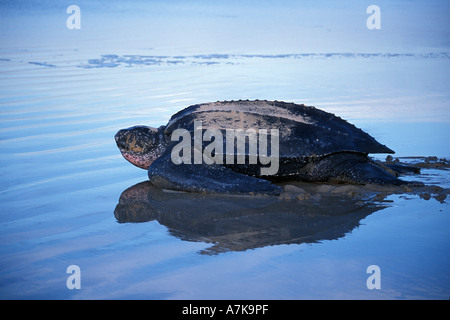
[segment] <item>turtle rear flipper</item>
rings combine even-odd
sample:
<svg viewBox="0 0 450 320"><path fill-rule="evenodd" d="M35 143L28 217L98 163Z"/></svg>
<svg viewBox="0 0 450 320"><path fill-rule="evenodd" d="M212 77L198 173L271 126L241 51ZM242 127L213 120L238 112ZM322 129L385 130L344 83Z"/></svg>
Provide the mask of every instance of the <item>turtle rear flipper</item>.
<svg viewBox="0 0 450 320"><path fill-rule="evenodd" d="M396 173L391 170L387 171L385 167L369 159L365 154L350 152L343 152L326 156L315 162L313 166L308 173L311 181L326 181L345 182L361 184L402 185L410 184L413 182L404 181L397 178Z"/></svg>
<svg viewBox="0 0 450 320"><path fill-rule="evenodd" d="M399 174L411 174L411 173L415 174L419 174L420 172L420 168L415 167L402 164L387 164L383 163L384 166L386 166L392 170Z"/></svg>
<svg viewBox="0 0 450 320"><path fill-rule="evenodd" d="M277 195L281 193L282 189L266 180L250 176L243 175L223 166L216 164L174 164L171 159L170 153L156 160L148 169L148 175L151 183L157 187L167 189L191 192L221 193L240 194L256 194Z"/></svg>

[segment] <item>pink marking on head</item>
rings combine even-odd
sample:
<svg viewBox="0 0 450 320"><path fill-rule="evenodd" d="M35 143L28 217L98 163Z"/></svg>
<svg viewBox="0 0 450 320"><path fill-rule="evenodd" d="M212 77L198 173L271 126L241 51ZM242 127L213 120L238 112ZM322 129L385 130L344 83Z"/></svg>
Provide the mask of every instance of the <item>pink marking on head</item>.
<svg viewBox="0 0 450 320"><path fill-rule="evenodd" d="M141 156L137 156L136 154L132 154L127 152L122 152L123 157L128 161L134 165L140 168L147 170L151 164L152 162L147 157Z"/></svg>

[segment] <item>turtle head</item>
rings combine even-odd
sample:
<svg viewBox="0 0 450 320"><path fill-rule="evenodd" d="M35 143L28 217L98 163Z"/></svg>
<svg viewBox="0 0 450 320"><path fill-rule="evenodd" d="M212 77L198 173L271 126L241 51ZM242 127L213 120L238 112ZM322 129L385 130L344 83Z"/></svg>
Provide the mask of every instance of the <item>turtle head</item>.
<svg viewBox="0 0 450 320"><path fill-rule="evenodd" d="M115 136L116 143L123 157L131 163L140 168L144 169L148 169L152 162L154 161L164 152L165 148L163 136L163 126L158 129L146 126L136 126L124 129L118 131Z"/></svg>

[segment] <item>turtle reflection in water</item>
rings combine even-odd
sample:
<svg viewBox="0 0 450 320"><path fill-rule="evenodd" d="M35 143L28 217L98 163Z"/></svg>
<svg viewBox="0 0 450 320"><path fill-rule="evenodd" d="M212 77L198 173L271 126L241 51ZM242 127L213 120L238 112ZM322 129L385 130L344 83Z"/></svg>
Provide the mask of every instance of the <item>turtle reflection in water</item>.
<svg viewBox="0 0 450 320"><path fill-rule="evenodd" d="M376 211L383 209L386 205L346 198L344 202L342 194L332 193L321 185L306 201L288 200L279 197L235 196L231 195L178 192L162 190L153 186L148 180L128 188L122 193L114 212L118 223L156 221L168 228L171 234L183 240L213 243L212 247L201 252L205 254L215 254L226 251L241 251L270 245L312 243L340 238L357 227L362 219Z"/></svg>
<svg viewBox="0 0 450 320"><path fill-rule="evenodd" d="M137 126L120 130L115 136L116 142L124 158L136 166L148 170L148 176L153 185L160 188L192 192L243 194L261 194L276 195L282 193L282 188L272 182L292 180L298 181L364 184L399 185L410 184L397 178L399 173L412 170L407 167L381 165L367 157L371 153L395 153L391 149L381 144L369 135L341 118L313 107L276 101L244 101L240 100L193 105L173 115L166 126L155 128L144 126ZM234 137L231 149L227 144L231 141L218 141L218 136L225 136L230 130L244 130L248 133L276 131L276 151L271 139L270 146L262 139L235 152ZM276 161L276 170L267 175L262 172L268 165L260 159L262 154L271 155L271 160ZM174 148L182 154L183 162L174 161L173 154ZM176 130L183 130L183 134L174 136ZM251 162L259 156L261 163ZM223 159L231 159L230 162L223 163ZM243 161L239 162L238 156L243 157ZM200 131L196 122L201 124Z"/></svg>

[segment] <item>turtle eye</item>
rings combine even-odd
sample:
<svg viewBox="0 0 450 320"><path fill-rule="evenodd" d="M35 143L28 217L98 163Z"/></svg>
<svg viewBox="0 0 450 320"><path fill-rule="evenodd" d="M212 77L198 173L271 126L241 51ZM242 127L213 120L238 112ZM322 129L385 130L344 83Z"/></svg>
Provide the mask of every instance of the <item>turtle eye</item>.
<svg viewBox="0 0 450 320"><path fill-rule="evenodd" d="M128 144L129 132L127 135L127 131L123 129L122 128L115 136L115 140L118 147L121 151L127 151L128 149Z"/></svg>
<svg viewBox="0 0 450 320"><path fill-rule="evenodd" d="M116 134L115 138L117 145L122 152L129 152L137 154L142 154L146 153L152 149L157 143L157 130L155 129L143 126L136 126L126 129L122 129Z"/></svg>

